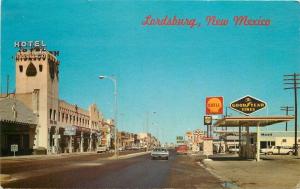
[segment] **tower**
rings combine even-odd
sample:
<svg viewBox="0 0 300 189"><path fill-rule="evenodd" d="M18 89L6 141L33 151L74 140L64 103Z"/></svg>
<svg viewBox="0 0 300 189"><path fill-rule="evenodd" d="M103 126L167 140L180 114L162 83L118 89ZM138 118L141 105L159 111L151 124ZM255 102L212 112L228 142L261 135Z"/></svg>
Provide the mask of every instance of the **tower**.
<svg viewBox="0 0 300 189"><path fill-rule="evenodd" d="M38 114L38 125L36 131L36 138L35 147L43 147L49 150L50 135L50 131L51 127L57 127L58 103L58 85L59 63L56 56L50 52L44 49L42 46L37 45L29 49L26 49L22 47L20 49L16 54L16 95L22 97L22 100L30 100L30 98L24 98L24 96L31 96L31 99L37 98L36 108L32 108L34 112Z"/></svg>

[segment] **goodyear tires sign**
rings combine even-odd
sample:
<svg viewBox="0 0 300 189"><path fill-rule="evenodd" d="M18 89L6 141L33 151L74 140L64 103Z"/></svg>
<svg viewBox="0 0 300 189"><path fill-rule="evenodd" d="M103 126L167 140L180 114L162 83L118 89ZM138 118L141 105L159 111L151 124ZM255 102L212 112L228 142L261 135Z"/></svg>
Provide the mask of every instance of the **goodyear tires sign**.
<svg viewBox="0 0 300 189"><path fill-rule="evenodd" d="M249 95L248 95L244 97L235 101L230 104L231 109L232 109L241 113L246 114L244 115L249 115L253 113L266 107L266 103L256 98L252 97Z"/></svg>

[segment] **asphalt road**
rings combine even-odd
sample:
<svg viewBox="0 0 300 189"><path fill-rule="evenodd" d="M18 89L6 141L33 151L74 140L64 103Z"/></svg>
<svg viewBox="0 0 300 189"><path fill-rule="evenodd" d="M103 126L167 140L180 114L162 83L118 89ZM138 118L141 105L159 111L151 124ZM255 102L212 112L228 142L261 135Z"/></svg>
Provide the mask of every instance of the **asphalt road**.
<svg viewBox="0 0 300 189"><path fill-rule="evenodd" d="M101 157L95 154L89 155L57 159L35 160L31 160L1 163L2 167L1 174L11 174L15 181L11 181L2 185L3 187L16 188L93 188L164 188L168 187L190 188L221 188L221 184L219 180L212 176L206 170L199 166L193 158L186 156L177 156L172 152L169 160L151 160L149 154L144 155L127 159L113 160Z"/></svg>

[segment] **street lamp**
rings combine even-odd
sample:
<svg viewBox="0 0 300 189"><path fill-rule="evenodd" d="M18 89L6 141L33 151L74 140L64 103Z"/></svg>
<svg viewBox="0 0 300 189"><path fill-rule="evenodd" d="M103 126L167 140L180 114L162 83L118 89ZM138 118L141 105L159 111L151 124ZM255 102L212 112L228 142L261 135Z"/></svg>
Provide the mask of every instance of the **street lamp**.
<svg viewBox="0 0 300 189"><path fill-rule="evenodd" d="M115 124L114 135L114 140L115 146L114 144L115 148L114 153L115 158L118 158L118 154L117 141L117 81L115 77L111 76L105 76L101 75L100 77L99 75L99 79L106 79L106 78L111 80L112 82L113 80L114 86L114 95L115 99L114 108L114 120Z"/></svg>

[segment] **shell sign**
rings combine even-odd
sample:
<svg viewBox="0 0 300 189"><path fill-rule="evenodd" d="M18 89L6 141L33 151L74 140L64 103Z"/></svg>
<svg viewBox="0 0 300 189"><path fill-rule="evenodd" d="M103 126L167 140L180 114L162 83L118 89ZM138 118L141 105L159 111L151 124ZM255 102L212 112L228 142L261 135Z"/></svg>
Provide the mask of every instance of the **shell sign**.
<svg viewBox="0 0 300 189"><path fill-rule="evenodd" d="M207 115L216 114L223 114L223 97L206 97L206 113Z"/></svg>

